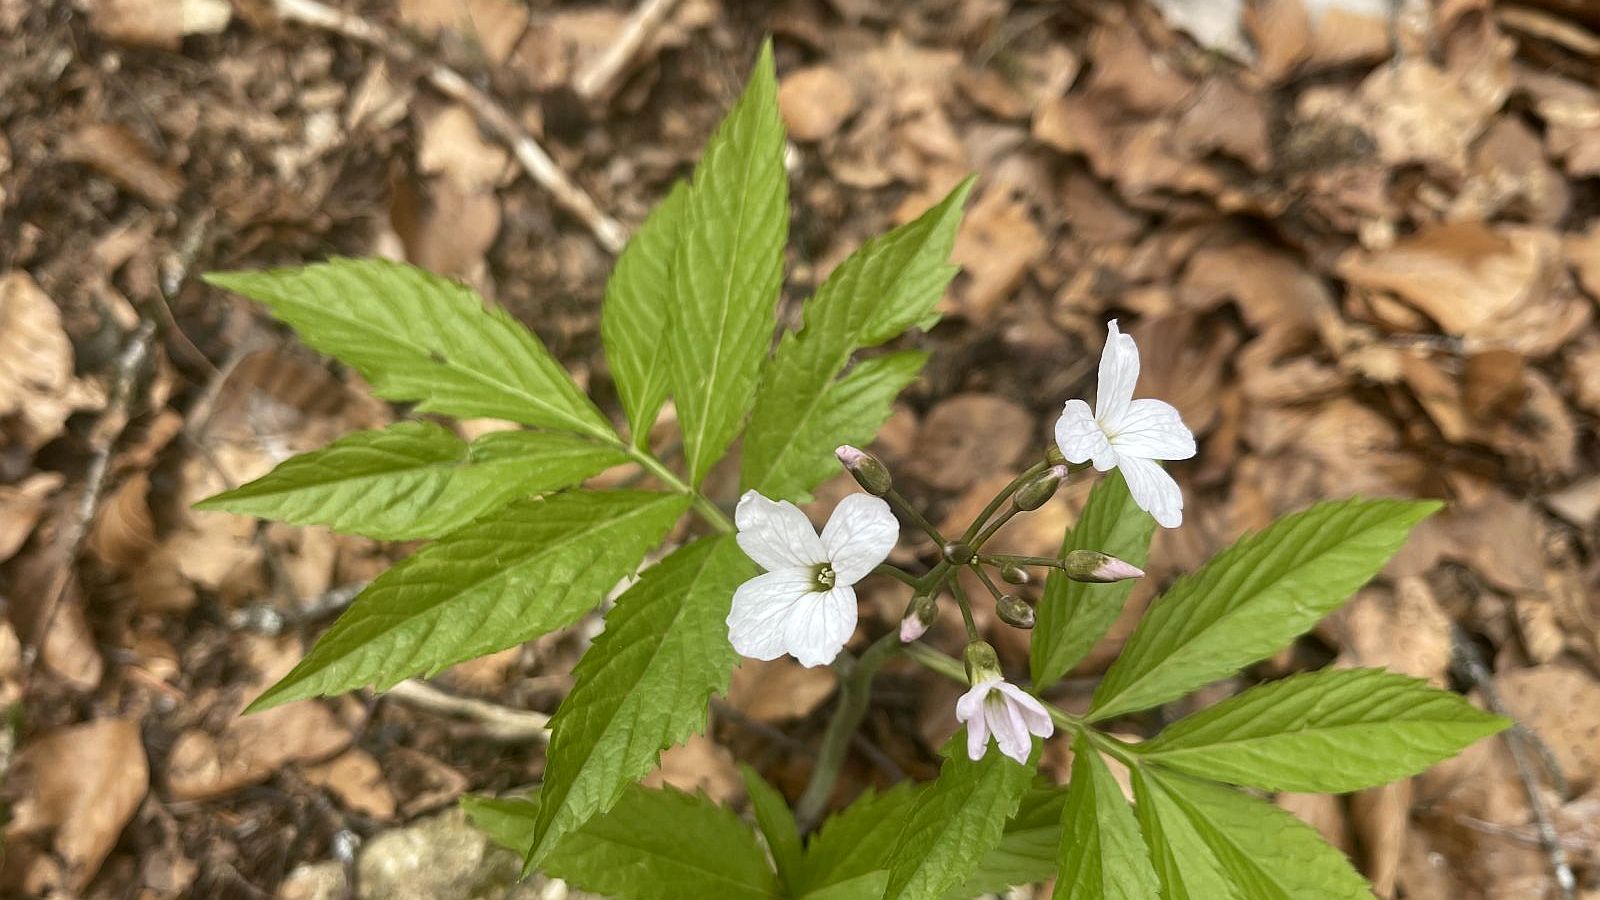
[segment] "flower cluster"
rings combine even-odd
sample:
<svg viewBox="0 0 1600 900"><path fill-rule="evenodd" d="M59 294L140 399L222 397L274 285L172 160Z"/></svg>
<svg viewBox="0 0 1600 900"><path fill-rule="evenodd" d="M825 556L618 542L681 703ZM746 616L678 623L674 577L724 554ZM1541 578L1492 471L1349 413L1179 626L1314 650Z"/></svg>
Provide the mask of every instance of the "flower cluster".
<svg viewBox="0 0 1600 900"><path fill-rule="evenodd" d="M839 459L867 492L848 496L837 505L820 536L797 506L747 491L735 512L738 545L766 571L737 589L727 621L731 644L743 656L766 660L788 654L807 667L832 663L856 629L857 607L853 585L884 564L900 533L896 508L929 533L943 549L943 562L921 580L887 567L918 588L900 626L899 639L907 642L919 639L936 618L936 594L955 567L972 566L995 594L999 619L1017 628L1032 628L1033 610L1019 595L999 593L980 566L991 565L1010 583L1027 583L1024 565L1049 565L1075 581L1105 582L1143 576L1138 568L1094 550L1078 550L1057 560L983 555L980 546L996 528L974 529L963 541L946 541L894 491L888 470L876 459L853 447L840 447ZM1100 363L1095 407L1079 399L1068 400L1054 430L1057 448L1066 462L1104 472L1119 469L1135 503L1168 529L1181 524L1184 504L1179 486L1157 461L1190 459L1196 452L1195 440L1172 405L1156 399L1133 399L1140 368L1138 347L1112 320ZM956 718L966 725L970 758L981 759L992 737L1004 755L1024 763L1032 749L1032 736L1049 737L1054 729L1047 709L1036 699L1003 678L992 648L978 639L968 603L957 582L949 584L968 627L967 673L971 688L956 704ZM1048 500L1068 468L1039 466L1010 488L1008 515L1036 508Z"/></svg>

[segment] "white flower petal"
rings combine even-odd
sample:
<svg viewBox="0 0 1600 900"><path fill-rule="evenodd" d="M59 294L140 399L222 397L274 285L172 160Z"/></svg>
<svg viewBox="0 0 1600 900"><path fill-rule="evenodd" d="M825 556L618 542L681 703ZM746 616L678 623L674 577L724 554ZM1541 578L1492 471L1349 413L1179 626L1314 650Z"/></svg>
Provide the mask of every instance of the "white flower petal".
<svg viewBox="0 0 1600 900"><path fill-rule="evenodd" d="M1139 351L1132 337L1121 333L1117 322L1114 318L1108 324L1108 336L1099 365L1095 417L1109 429L1114 429L1126 414L1140 373Z"/></svg>
<svg viewBox="0 0 1600 900"><path fill-rule="evenodd" d="M986 717L989 726L1002 753L1020 763L1026 764L1032 748L1031 738L1019 710L1002 694L997 694L986 703Z"/></svg>
<svg viewBox="0 0 1600 900"><path fill-rule="evenodd" d="M1154 460L1179 460L1191 458L1196 454L1196 443L1192 433L1184 424L1178 411L1169 403L1155 399L1139 399L1132 402L1127 413L1112 433L1110 443L1120 456L1130 455Z"/></svg>
<svg viewBox="0 0 1600 900"><path fill-rule="evenodd" d="M885 500L865 493L855 493L844 498L835 508L822 533L821 541L834 570L837 586L853 585L886 559L899 537L899 524Z"/></svg>
<svg viewBox="0 0 1600 900"><path fill-rule="evenodd" d="M811 667L832 663L855 630L857 618L857 602L853 587L839 586L825 593L813 593L803 598L792 606L786 620L784 640L785 648L802 666Z"/></svg>
<svg viewBox="0 0 1600 900"><path fill-rule="evenodd" d="M746 581L735 591L727 621L730 641L739 655L762 660L774 659L787 652L786 636L788 621L796 607L822 595L815 591L814 577L809 569L788 568L766 573Z"/></svg>
<svg viewBox="0 0 1600 900"><path fill-rule="evenodd" d="M1162 527L1177 528L1182 522L1183 499L1182 492L1174 479L1157 462L1125 455L1120 461L1118 467L1127 482L1131 496L1137 505L1151 514Z"/></svg>
<svg viewBox="0 0 1600 900"><path fill-rule="evenodd" d="M808 568L827 561L822 542L803 512L787 500L775 502L752 490L742 495L735 512L735 521L738 528L737 543L750 558L769 571L787 568Z"/></svg>
<svg viewBox="0 0 1600 900"><path fill-rule="evenodd" d="M959 722L968 723L981 714L983 706L983 701L996 682L990 681L984 681L974 685L957 700L956 707L956 717Z"/></svg>
<svg viewBox="0 0 1600 900"><path fill-rule="evenodd" d="M1022 689L1009 683L1002 683L999 688L1019 711L1030 733L1046 739L1053 734L1054 725L1042 703Z"/></svg>
<svg viewBox="0 0 1600 900"><path fill-rule="evenodd" d="M981 760L986 753L989 735L986 719L980 707L980 711L966 723L967 731L967 743L968 757L973 761Z"/></svg>
<svg viewBox="0 0 1600 900"><path fill-rule="evenodd" d="M1067 402L1055 426L1055 440L1062 454L1070 463L1080 463L1103 456L1111 450L1109 442L1087 403L1079 399L1074 399Z"/></svg>

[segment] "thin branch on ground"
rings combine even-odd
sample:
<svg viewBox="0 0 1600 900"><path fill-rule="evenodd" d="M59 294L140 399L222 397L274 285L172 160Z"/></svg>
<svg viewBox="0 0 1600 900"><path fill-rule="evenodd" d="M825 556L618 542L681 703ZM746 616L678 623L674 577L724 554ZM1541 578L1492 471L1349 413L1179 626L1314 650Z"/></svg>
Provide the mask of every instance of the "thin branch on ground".
<svg viewBox="0 0 1600 900"><path fill-rule="evenodd" d="M1538 839L1563 900L1576 900L1576 879L1565 848L1544 803L1539 780L1528 757L1528 747L1542 747L1544 742L1518 722L1502 734L1524 789L1533 818ZM1460 627L1452 625L1452 653L1456 669L1471 683L1478 688L1486 706L1497 715L1513 718L1507 711L1494 684L1493 675L1478 649ZM1545 750L1544 766L1560 793L1565 796L1565 777L1554 764L1553 757Z"/></svg>
<svg viewBox="0 0 1600 900"><path fill-rule="evenodd" d="M635 65L637 57L676 8L680 0L643 0L625 22L621 33L606 48L602 53L578 72L573 80L574 91L584 100L592 104L606 102L620 85L624 77Z"/></svg>
<svg viewBox="0 0 1600 900"><path fill-rule="evenodd" d="M366 587L369 582L359 582L332 588L287 610L271 604L252 605L232 612L229 616L230 627L268 636L276 636L295 628L312 625L342 613Z"/></svg>
<svg viewBox="0 0 1600 900"><path fill-rule="evenodd" d="M44 606L29 635L21 656L27 682L55 621L63 599L75 575L76 566L107 487L112 454L134 412L138 373L148 359L155 334L155 323L144 319L127 339L117 357L113 384L106 408L90 431L88 439L91 455L81 494L64 536L65 553L61 561L61 566L44 597Z"/></svg>
<svg viewBox="0 0 1600 900"><path fill-rule="evenodd" d="M585 225L607 251L618 254L627 241L627 229L618 221L601 211L595 201L554 163L553 159L501 104L452 68L419 57L413 49L386 29L359 16L313 0L274 0L273 7L281 20L336 33L372 47L398 61L423 65L426 80L439 92L469 108L484 128L507 145L529 176L551 194L559 205Z"/></svg>
<svg viewBox="0 0 1600 900"><path fill-rule="evenodd" d="M549 736L549 716L535 711L519 710L482 700L454 695L416 679L410 679L397 684L382 696L418 709L468 720L479 726L483 736L502 743L546 742Z"/></svg>

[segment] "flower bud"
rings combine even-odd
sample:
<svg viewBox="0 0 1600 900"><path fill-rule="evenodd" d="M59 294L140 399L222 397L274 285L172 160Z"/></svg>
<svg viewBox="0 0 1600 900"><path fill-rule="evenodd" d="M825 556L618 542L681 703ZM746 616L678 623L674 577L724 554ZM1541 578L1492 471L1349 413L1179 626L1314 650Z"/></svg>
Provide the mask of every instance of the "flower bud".
<svg viewBox="0 0 1600 900"><path fill-rule="evenodd" d="M1075 581L1093 583L1108 583L1142 577L1144 571L1126 562L1098 551L1088 550L1075 550L1068 553L1064 559L1064 571L1068 578Z"/></svg>
<svg viewBox="0 0 1600 900"><path fill-rule="evenodd" d="M969 683L977 684L983 681L999 680L1002 676L996 652L990 644L980 640L968 644L964 653L964 660Z"/></svg>
<svg viewBox="0 0 1600 900"><path fill-rule="evenodd" d="M971 562L975 555L975 552L970 545L962 541L952 541L945 544L942 549L942 553L945 560L954 565L965 565Z"/></svg>
<svg viewBox="0 0 1600 900"><path fill-rule="evenodd" d="M1041 473L1018 489L1013 497L1013 502L1019 510L1035 510L1042 506L1053 496L1062 480L1067 476L1067 467L1063 465L1055 465Z"/></svg>
<svg viewBox="0 0 1600 900"><path fill-rule="evenodd" d="M932 595L923 594L913 597L904 613L900 626L900 640L904 643L909 643L921 638L936 619L937 611L935 599Z"/></svg>
<svg viewBox="0 0 1600 900"><path fill-rule="evenodd" d="M1007 563L1001 567L1000 573L1003 580L1010 584L1017 585L1027 585L1032 581L1031 577L1025 568L1015 563Z"/></svg>
<svg viewBox="0 0 1600 900"><path fill-rule="evenodd" d="M892 477L886 466L873 455L850 445L841 445L836 450L836 456L844 467L866 492L874 496L884 496L892 489Z"/></svg>
<svg viewBox="0 0 1600 900"><path fill-rule="evenodd" d="M1000 597L996 604L996 613L1001 620L1007 624L1020 629L1030 629L1034 627L1036 618L1034 609L1022 598L1016 595L1006 594Z"/></svg>

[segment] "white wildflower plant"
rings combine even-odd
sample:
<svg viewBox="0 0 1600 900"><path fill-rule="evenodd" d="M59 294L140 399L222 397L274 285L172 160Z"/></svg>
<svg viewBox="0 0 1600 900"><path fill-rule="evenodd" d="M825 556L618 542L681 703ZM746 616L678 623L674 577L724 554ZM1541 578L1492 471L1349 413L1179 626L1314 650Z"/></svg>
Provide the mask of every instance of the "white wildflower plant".
<svg viewBox="0 0 1600 900"><path fill-rule="evenodd" d="M1162 527L1175 528L1182 524L1183 495L1176 481L1156 461L1187 460L1196 454L1196 441L1174 406L1159 399L1133 399L1140 370L1140 353L1132 337L1121 332L1116 319L1108 324L1108 335L1099 363L1098 389L1094 409L1081 399L1068 400L1055 427L1055 438L1060 451L1069 463L1091 462L1097 471L1105 472L1115 468L1121 472L1138 507L1150 513Z"/></svg>
<svg viewBox="0 0 1600 900"><path fill-rule="evenodd" d="M728 897L947 898L1054 880L1056 899L1186 896L1366 897L1368 888L1342 853L1250 791L1349 792L1411 776L1509 724L1450 692L1376 669L1314 671L1259 685L1164 727L1149 712L1282 651L1371 579L1436 503L1389 499L1322 502L1246 537L1156 595L1080 714L1055 707L1056 686L1109 632L1148 561L1154 528L1180 525L1185 498L1158 462L1192 457L1196 443L1174 408L1157 399L1134 399L1139 350L1111 321L1094 404L1068 402L1049 445L959 533L944 534L864 450L926 360L911 329L929 327L956 269L948 262L971 180L916 219L862 245L803 304L803 324L774 338L790 207L770 45L690 180L671 187L619 257L601 304L601 337L618 409L602 411L529 330L462 284L381 260L335 260L292 269L216 274L211 283L259 301L312 348L343 361L406 419L289 459L261 478L202 502L203 507L421 546L372 580L284 678L253 701L250 710L399 682L588 623L620 586L551 720L537 792L464 800L472 819L537 870L597 894L646 900ZM839 686L819 740L793 734L804 755L770 744L761 758L811 773L795 803L747 769L753 825L704 795L642 786L666 750L705 730L713 697L726 692L742 656L836 666ZM904 693L914 677L956 679L968 692L941 716L951 735L936 779L863 794L824 824L879 672L891 663ZM1093 481L1057 552L1027 557L996 549L1004 523L1047 505L1063 482ZM841 500L819 536L799 508L842 462L864 490ZM890 578L909 586L907 612L896 621L855 591ZM464 440L450 419L497 418L527 427ZM1072 744L1072 773L1037 769L1044 740ZM1027 650L996 659L987 639L1005 628L1025 631ZM1133 806L1110 775L1108 757L1129 770ZM675 431L656 426L670 400ZM966 646L966 665L938 648ZM921 740L911 726L895 746Z"/></svg>
<svg viewBox="0 0 1600 900"><path fill-rule="evenodd" d="M819 537L802 511L788 501L773 502L753 490L745 493L736 508L737 543L746 554L768 571L743 583L734 593L727 621L731 646L743 656L767 661L788 653L807 668L832 663L856 629L858 600L852 586L885 561L898 538L899 524L883 499L862 493L848 495L836 507Z"/></svg>

